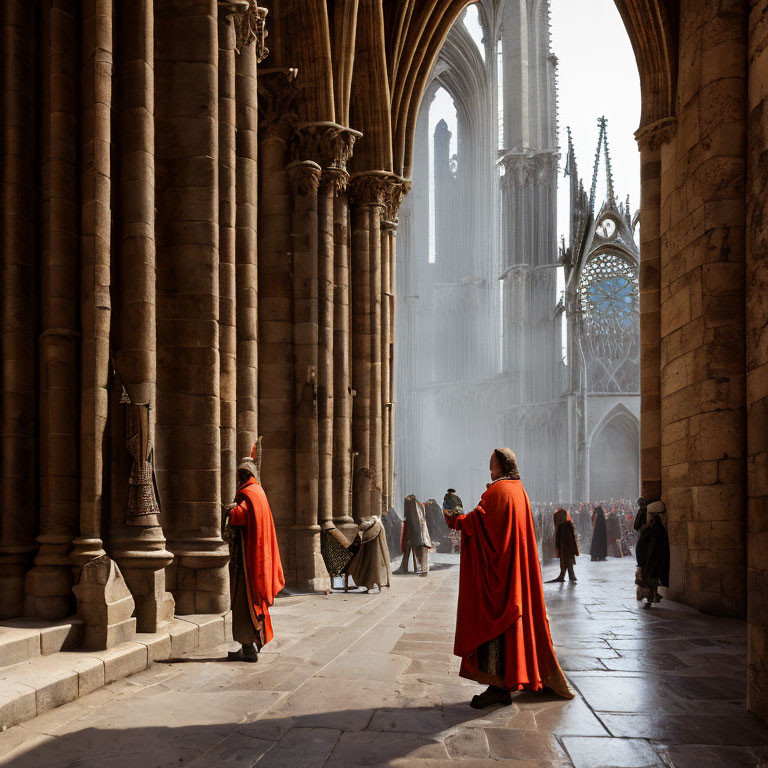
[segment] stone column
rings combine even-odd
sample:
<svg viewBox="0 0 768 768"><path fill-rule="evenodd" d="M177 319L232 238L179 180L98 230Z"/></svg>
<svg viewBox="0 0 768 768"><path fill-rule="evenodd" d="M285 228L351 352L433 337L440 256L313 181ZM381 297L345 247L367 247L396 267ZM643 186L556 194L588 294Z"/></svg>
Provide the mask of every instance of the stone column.
<svg viewBox="0 0 768 768"><path fill-rule="evenodd" d="M237 3L219 0L218 39L218 142L219 158L218 171L219 261L219 334L220 380L219 415L221 450L221 499L224 504L233 500L236 492L236 463L237 379L236 356L237 349L236 314L236 187L236 117L235 62L236 31L233 11L237 9Z"/></svg>
<svg viewBox="0 0 768 768"><path fill-rule="evenodd" d="M24 575L34 552L37 491L37 465L35 453L36 413L36 359L37 277L36 234L35 145L29 138L35 134L35 42L38 38L37 20L21 0L10 0L2 5L2 86L5 93L2 146L2 194L1 227L4 235L0 244L0 366L4 372L0 386L0 532L0 619L22 615L24 602Z"/></svg>
<svg viewBox="0 0 768 768"><path fill-rule="evenodd" d="M352 515L352 399L350 324L350 292L349 205L346 191L340 191L334 202L334 249L335 257L334 280L334 338L333 343L334 365L334 424L333 447L333 522L337 528L350 531L355 527Z"/></svg>
<svg viewBox="0 0 768 768"><path fill-rule="evenodd" d="M81 209L81 297L80 310L81 326L80 535L73 543L72 561L79 566L105 554L101 536L104 448L108 410L108 381L110 373L111 277L111 128L113 51L112 0L84 0L82 7L83 46L82 55L80 107L82 112L80 201Z"/></svg>
<svg viewBox="0 0 768 768"><path fill-rule="evenodd" d="M219 341L218 120L218 76L217 3L213 0L165 0L155 8L157 220L158 376L157 386L156 466L168 546L175 556L169 580L179 614L224 612L230 606L227 570L228 550L221 538L221 460L219 410L220 380Z"/></svg>
<svg viewBox="0 0 768 768"><path fill-rule="evenodd" d="M49 0L42 9L41 144L41 286L39 361L39 430L40 506L38 550L33 569L26 574L24 614L49 619L62 618L71 614L73 608L71 563L68 557L79 514L78 460L79 456L79 394L78 339L79 335L78 228L77 198L71 193L78 187L76 164L78 135L77 118L77 95L78 57L71 53L77 49L79 15L77 3L72 0Z"/></svg>
<svg viewBox="0 0 768 768"><path fill-rule="evenodd" d="M235 226L237 347L236 351L237 411L236 459L249 454L258 436L258 329L257 210L257 131L258 119L256 82L258 57L255 46L245 46L236 58L236 217Z"/></svg>
<svg viewBox="0 0 768 768"><path fill-rule="evenodd" d="M296 161L287 166L292 193L293 206L291 231L293 262L293 328L295 419L295 449L296 519L294 527L297 575L297 582L312 591L318 591L329 586L320 555L320 543L318 517L319 444L318 397L319 278L318 271L318 194L321 177L321 166L311 161Z"/></svg>
<svg viewBox="0 0 768 768"><path fill-rule="evenodd" d="M119 134L120 190L118 213L119 232L115 240L118 282L116 301L118 325L113 343L117 375L111 411L113 441L112 456L110 554L117 562L134 598L138 632L155 632L173 617L174 600L165 587L165 568L173 561L173 555L165 549L165 539L160 525L151 474L151 450L154 443L154 419L156 399L155 211L154 136L154 0L137 0L130 4L117 6L118 16L116 26L120 41L116 83L120 90ZM126 422L137 453L141 453L138 443L145 437L134 432L139 418L146 423L147 461L131 457L126 444Z"/></svg>
<svg viewBox="0 0 768 768"><path fill-rule="evenodd" d="M382 377L383 459L382 512L386 512L394 503L394 349L395 327L395 288L396 238L398 222L398 212L404 196L410 188L410 182L392 178L386 189L384 217L381 222L382 230L382 330L381 343Z"/></svg>
<svg viewBox="0 0 768 768"><path fill-rule="evenodd" d="M336 196L345 189L348 181L346 166L359 133L333 123L322 122L297 124L293 139L293 152L296 160L315 162L321 169L317 205L317 226L318 331L317 372L318 419L318 522L324 530L331 527L334 513L333 484L334 349L334 278L335 262L334 209Z"/></svg>
<svg viewBox="0 0 768 768"><path fill-rule="evenodd" d="M640 149L641 178L640 225L640 260L639 277L640 299L641 385L641 495L648 500L661 498L661 420L660 397L661 355L660 320L661 187L661 146L671 138L675 129L675 120L670 118L639 130L636 136Z"/></svg>
<svg viewBox="0 0 768 768"><path fill-rule="evenodd" d="M286 171L288 144L295 120L292 108L296 71L292 69L260 69L258 75L258 95L261 120L259 131L258 285L259 289L258 314L259 343L258 352L259 431L263 437L262 480L273 511L287 582L297 584L294 524L296 520L296 509L294 417L293 295L291 239L291 196Z"/></svg>
<svg viewBox="0 0 768 768"><path fill-rule="evenodd" d="M389 218L387 211L381 222L381 249L382 275L381 298L381 336L380 340L382 373L381 377L382 433L382 500L381 513L385 512L391 504L391 472L390 455L391 433L391 410L392 404L391 381L392 377L391 362L392 312L392 290L391 279L394 244L394 234L396 230L396 222Z"/></svg>
<svg viewBox="0 0 768 768"><path fill-rule="evenodd" d="M387 188L394 176L386 171L354 175L351 182L352 256L352 384L355 391L352 432L353 450L356 454L353 481L353 513L356 520L380 513L382 504L382 463L383 459L382 430L381 345L381 222L385 207Z"/></svg>

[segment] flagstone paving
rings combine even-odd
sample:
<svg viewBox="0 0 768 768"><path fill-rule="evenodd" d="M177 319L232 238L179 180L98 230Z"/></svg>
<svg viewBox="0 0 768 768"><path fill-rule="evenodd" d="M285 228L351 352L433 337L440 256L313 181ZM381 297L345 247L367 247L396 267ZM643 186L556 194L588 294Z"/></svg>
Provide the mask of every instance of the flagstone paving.
<svg viewBox="0 0 768 768"><path fill-rule="evenodd" d="M666 601L648 611L634 601L632 559L578 563L579 582L545 585L550 623L559 658L578 697L569 702L541 695L516 695L512 706L477 712L466 703L481 687L457 677L458 659L451 656L458 572L456 556L438 556L429 576L395 576L390 591L279 598L273 612L276 636L256 664L223 661L231 645L199 652L172 663L156 663L145 671L0 733L0 765L36 768L146 768L163 767L356 768L360 766L398 766L402 768L473 768L490 765L524 768L643 768L653 766L684 768L750 768L768 765L768 727L745 710L745 629L742 621L713 618ZM554 563L544 568L545 579L556 575Z"/></svg>

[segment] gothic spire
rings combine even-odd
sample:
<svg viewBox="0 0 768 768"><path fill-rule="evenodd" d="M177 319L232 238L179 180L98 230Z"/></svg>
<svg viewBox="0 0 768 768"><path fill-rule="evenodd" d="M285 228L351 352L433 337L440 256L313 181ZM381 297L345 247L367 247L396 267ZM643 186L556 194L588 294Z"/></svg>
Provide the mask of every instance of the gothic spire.
<svg viewBox="0 0 768 768"><path fill-rule="evenodd" d="M612 172L612 168L607 131L607 118L603 115L598 121L601 126L602 131L606 172L607 200L610 205L615 208L616 204Z"/></svg>

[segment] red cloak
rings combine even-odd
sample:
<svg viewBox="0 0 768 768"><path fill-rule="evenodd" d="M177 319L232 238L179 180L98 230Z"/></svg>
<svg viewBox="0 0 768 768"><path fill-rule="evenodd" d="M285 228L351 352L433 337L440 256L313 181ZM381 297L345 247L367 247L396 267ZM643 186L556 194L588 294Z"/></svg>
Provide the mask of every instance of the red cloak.
<svg viewBox="0 0 768 768"><path fill-rule="evenodd" d="M252 618L256 623L256 617L264 615L265 642L269 642L274 637L269 610L276 596L284 586L285 582L271 510L264 490L256 479L252 477L238 489L235 500L238 504L230 510L230 525L244 527L244 557L249 600L252 610Z"/></svg>
<svg viewBox="0 0 768 768"><path fill-rule="evenodd" d="M538 690L546 686L567 699L573 697L555 655L548 623L530 503L520 480L502 479L491 484L483 495L477 508L469 513L446 517L448 526L462 532L459 596L454 653L462 658L460 676L482 682L488 682L478 665L478 647L502 635L504 648L504 685L509 690Z"/></svg>

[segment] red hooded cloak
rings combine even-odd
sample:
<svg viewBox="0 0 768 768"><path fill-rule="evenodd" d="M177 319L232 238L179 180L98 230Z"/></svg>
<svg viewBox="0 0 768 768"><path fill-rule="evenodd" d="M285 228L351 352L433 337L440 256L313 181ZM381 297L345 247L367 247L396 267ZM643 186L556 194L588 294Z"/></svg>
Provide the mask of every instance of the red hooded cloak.
<svg viewBox="0 0 768 768"><path fill-rule="evenodd" d="M454 653L462 658L460 676L486 683L488 678L478 667L478 648L501 636L504 650L504 687L510 690L539 690L545 686L567 699L573 697L555 655L548 623L530 503L520 480L500 479L489 486L476 509L469 513L446 517L448 526L461 532L461 560L459 594Z"/></svg>
<svg viewBox="0 0 768 768"><path fill-rule="evenodd" d="M257 624L259 616L264 616L265 643L274 638L269 609L285 584L272 513L264 490L255 478L252 477L238 489L235 499L237 505L230 510L230 525L244 528L244 542L243 551L249 602L252 620Z"/></svg>

